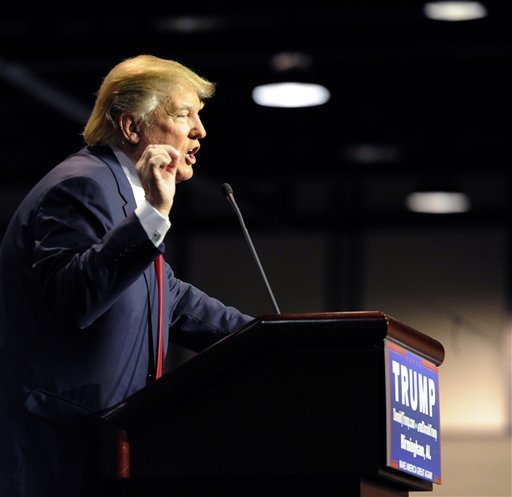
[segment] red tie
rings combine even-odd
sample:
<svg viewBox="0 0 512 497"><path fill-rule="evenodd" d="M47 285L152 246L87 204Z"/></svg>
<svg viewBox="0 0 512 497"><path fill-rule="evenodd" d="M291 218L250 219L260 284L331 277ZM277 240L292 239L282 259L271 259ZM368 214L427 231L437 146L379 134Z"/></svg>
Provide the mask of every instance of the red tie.
<svg viewBox="0 0 512 497"><path fill-rule="evenodd" d="M162 376L163 356L163 256L160 254L154 262L158 287L158 329L157 348L156 371L155 375L156 379L160 378Z"/></svg>

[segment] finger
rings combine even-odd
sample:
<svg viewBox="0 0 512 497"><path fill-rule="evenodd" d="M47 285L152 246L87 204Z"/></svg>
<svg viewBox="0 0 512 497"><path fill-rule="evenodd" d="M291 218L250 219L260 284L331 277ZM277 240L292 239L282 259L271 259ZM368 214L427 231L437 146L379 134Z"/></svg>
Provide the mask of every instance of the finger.
<svg viewBox="0 0 512 497"><path fill-rule="evenodd" d="M170 145L164 144L150 144L146 149L143 154L147 154L149 157L163 154L167 156L172 160L177 160L180 156L179 151L174 147Z"/></svg>
<svg viewBox="0 0 512 497"><path fill-rule="evenodd" d="M142 172L160 168L162 169L171 166L172 168L173 159L164 151L159 152L161 153L156 154L153 152L143 156L137 165L139 170Z"/></svg>
<svg viewBox="0 0 512 497"><path fill-rule="evenodd" d="M162 145L153 145L156 147L163 149L168 154L171 159L175 160L179 158L180 156L180 152L174 147L170 145L164 144L160 144Z"/></svg>
<svg viewBox="0 0 512 497"><path fill-rule="evenodd" d="M178 158L179 160L180 155L177 151L173 150L172 155L166 151L160 151L158 154L152 155L148 158L148 164L152 167L163 169L170 171L174 170L177 166Z"/></svg>

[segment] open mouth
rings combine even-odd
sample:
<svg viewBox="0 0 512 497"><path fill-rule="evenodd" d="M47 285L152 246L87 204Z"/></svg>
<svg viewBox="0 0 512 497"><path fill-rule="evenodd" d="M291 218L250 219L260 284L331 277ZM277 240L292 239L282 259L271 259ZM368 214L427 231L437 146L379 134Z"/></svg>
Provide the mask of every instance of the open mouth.
<svg viewBox="0 0 512 497"><path fill-rule="evenodd" d="M195 164L197 159L196 160L195 154L198 152L199 148L200 147L194 147L194 148L188 151L185 156L185 160L188 165L193 165Z"/></svg>

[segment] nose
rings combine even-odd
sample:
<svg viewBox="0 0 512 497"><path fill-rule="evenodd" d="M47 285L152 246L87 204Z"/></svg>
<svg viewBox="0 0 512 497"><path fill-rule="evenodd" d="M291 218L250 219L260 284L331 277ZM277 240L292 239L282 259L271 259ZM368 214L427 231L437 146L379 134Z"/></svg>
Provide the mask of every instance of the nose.
<svg viewBox="0 0 512 497"><path fill-rule="evenodd" d="M204 127L200 118L198 117L196 121L195 125L192 130L192 137L196 139L203 139L206 135L206 131Z"/></svg>

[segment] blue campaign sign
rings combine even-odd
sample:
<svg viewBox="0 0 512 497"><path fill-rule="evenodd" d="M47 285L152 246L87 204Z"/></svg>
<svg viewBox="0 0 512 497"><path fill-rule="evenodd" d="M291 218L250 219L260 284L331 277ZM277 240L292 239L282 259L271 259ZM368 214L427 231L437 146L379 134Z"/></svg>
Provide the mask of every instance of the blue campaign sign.
<svg viewBox="0 0 512 497"><path fill-rule="evenodd" d="M441 482L439 393L438 370L435 364L415 354L392 341L385 339L386 401L387 425L387 465L401 471L438 484Z"/></svg>

